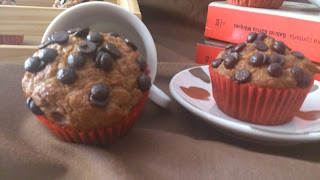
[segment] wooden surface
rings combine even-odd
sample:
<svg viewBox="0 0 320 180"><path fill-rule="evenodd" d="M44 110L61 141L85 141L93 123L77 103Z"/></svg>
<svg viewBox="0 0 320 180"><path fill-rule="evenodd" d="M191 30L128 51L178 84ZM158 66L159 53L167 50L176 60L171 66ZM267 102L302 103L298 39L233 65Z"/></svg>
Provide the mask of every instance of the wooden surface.
<svg viewBox="0 0 320 180"><path fill-rule="evenodd" d="M0 18L0 22L1 26L0 31L0 35L15 35L36 36L42 36L47 27L53 19L63 11L66 9L64 8L41 7L39 6L8 6L0 5L0 17L11 17L9 18ZM141 14L137 0L118 0L117 4L130 11L136 15L141 19ZM24 3L20 3L24 5L28 5L28 3ZM111 0L112 3L115 0ZM41 2L40 0L36 2Z"/></svg>
<svg viewBox="0 0 320 180"><path fill-rule="evenodd" d="M24 62L27 58L32 56L38 49L37 50L37 46L18 45L0 45L0 63L10 63L19 64L23 64Z"/></svg>
<svg viewBox="0 0 320 180"><path fill-rule="evenodd" d="M142 17L140 10L139 5L137 0L118 0L117 3L120 6L128 10L133 13L138 17L141 19Z"/></svg>
<svg viewBox="0 0 320 180"><path fill-rule="evenodd" d="M17 5L22 6L39 6L48 7L52 7L52 6L54 2L54 0L17 0L16 3ZM106 0L104 1L110 2L116 4L117 2L117 0Z"/></svg>
<svg viewBox="0 0 320 180"><path fill-rule="evenodd" d="M17 0L17 6L12 6L0 5L0 26L0 35L24 35L24 40L22 45L20 46L0 45L0 62L4 62L23 63L25 59L31 55L37 49L37 45L40 44L43 35L46 29L53 19L58 15L66 9L64 8L52 8L53 0ZM104 1L116 4L128 10L134 14L141 19L141 14L138 2L137 0L106 0ZM4 17L11 17L9 18L2 18Z"/></svg>
<svg viewBox="0 0 320 180"><path fill-rule="evenodd" d="M9 18L0 18L0 22L1 26L0 30L0 34L9 35L21 35L32 36L43 35L47 27L54 18L65 9L59 8L42 7L28 6L0 6L0 17L11 17Z"/></svg>

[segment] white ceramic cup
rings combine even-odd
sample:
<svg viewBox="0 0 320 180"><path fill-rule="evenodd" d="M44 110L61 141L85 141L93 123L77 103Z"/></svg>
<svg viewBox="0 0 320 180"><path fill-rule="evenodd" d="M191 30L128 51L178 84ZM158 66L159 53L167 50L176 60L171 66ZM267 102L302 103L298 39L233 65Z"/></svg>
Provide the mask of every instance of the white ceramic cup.
<svg viewBox="0 0 320 180"><path fill-rule="evenodd" d="M119 33L121 37L127 38L136 44L143 57L145 57L150 71L151 82L153 83L156 75L157 65L157 54L155 44L149 31L142 21L131 12L117 5L111 3L98 1L96 2L89 2L80 4L67 9L57 16L50 24L46 30L42 38L42 42L47 41L51 34L57 31L67 30L72 28L89 26L92 31L101 32L115 32ZM150 91L149 98L155 103L163 107L167 107L171 100L166 94L154 85L151 86Z"/></svg>

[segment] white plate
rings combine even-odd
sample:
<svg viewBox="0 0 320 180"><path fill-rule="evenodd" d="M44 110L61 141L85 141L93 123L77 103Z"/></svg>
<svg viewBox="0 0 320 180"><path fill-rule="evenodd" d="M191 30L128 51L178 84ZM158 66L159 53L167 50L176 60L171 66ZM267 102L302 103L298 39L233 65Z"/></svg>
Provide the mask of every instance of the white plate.
<svg viewBox="0 0 320 180"><path fill-rule="evenodd" d="M315 81L313 86L302 106L300 110L300 116L313 115L314 119L305 120L299 117L294 117L292 121L283 125L275 126L264 126L247 123L233 118L225 114L219 110L212 96L212 89L208 70L208 66L200 66L184 70L175 75L170 82L170 91L172 95L180 104L191 112L229 134L236 135L236 137L240 137L246 140L253 141L265 144L276 144L281 145L320 141L320 81Z"/></svg>

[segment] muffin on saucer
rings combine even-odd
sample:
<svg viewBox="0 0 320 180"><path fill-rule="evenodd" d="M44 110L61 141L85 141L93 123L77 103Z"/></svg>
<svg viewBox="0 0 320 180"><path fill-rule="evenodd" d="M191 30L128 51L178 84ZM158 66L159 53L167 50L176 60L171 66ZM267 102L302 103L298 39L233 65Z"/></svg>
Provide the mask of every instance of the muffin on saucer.
<svg viewBox="0 0 320 180"><path fill-rule="evenodd" d="M124 39L114 32L106 33L92 32L88 27L56 32L52 34L48 41L39 45L39 51L25 61L24 67L26 72L22 80L23 91L27 97L27 105L32 112L51 130L61 139L65 141L89 144L103 144L110 143L123 135L131 128L140 112L148 96L151 83L146 62L139 51L135 43L126 38Z"/></svg>
<svg viewBox="0 0 320 180"><path fill-rule="evenodd" d="M277 41L273 38L268 36L264 33L258 33L253 32L248 35L246 42L235 45L228 45L225 51L221 52L209 67L209 70L211 79L213 96L219 109L228 115L235 118L246 122L263 125L277 125L289 122L293 117L295 112L299 110L302 104L314 82L314 75L320 71L304 54L298 51L292 51L283 41Z"/></svg>

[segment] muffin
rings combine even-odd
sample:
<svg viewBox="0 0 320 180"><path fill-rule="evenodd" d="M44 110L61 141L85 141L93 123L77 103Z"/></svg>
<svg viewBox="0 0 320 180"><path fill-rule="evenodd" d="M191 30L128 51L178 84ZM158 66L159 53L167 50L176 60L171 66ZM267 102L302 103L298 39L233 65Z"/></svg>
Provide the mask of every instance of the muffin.
<svg viewBox="0 0 320 180"><path fill-rule="evenodd" d="M281 7L284 1L285 0L227 0L227 3L233 5L240 6L251 7L260 8L277 9Z"/></svg>
<svg viewBox="0 0 320 180"><path fill-rule="evenodd" d="M53 7L60 8L68 8L73 6L84 2L97 1L104 1L102 0L55 0L54 5L53 3Z"/></svg>
<svg viewBox="0 0 320 180"><path fill-rule="evenodd" d="M21 45L23 42L24 36L22 35L0 35L0 44L17 45ZM16 4L15 0L0 0L0 5L16 5Z"/></svg>
<svg viewBox="0 0 320 180"><path fill-rule="evenodd" d="M277 41L273 38L268 36L264 33L257 34L254 32L249 34L245 43L241 43L237 45L228 45L225 51L221 52L209 67L209 70L212 83L212 88L213 96L219 109L228 115L237 119L251 123L263 125L277 125L289 122L293 117L295 112L299 110L313 83L313 78L316 73L319 73L319 69L300 52L291 50L286 44L281 41Z"/></svg>
<svg viewBox="0 0 320 180"><path fill-rule="evenodd" d="M86 28L81 28L71 29L67 32L61 31L53 33L47 41L39 45L39 51L25 61L24 67L26 72L22 80L23 91L27 97L27 105L32 112L61 139L66 141L90 144L103 144L111 142L124 134L131 128L143 106L147 98L151 84L149 73L145 59L141 55L136 45L128 39L124 39L114 32L105 33L91 32L87 26Z"/></svg>

